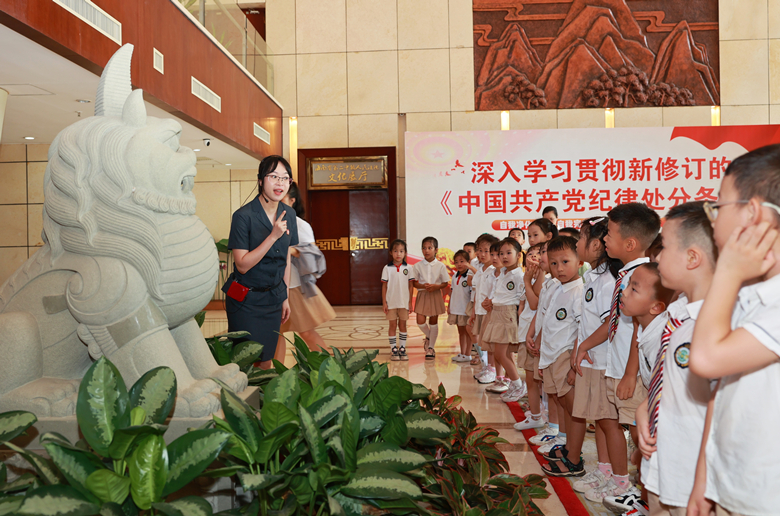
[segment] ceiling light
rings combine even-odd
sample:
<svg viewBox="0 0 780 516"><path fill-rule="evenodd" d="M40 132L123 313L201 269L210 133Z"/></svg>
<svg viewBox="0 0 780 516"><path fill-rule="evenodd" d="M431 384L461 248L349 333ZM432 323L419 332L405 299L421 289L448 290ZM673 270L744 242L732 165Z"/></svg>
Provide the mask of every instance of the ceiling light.
<svg viewBox="0 0 780 516"><path fill-rule="evenodd" d="M199 152L202 150L197 148L192 150L195 152Z"/></svg>
<svg viewBox="0 0 780 516"><path fill-rule="evenodd" d="M91 101L86 99L76 99L76 102L85 104L90 103L91 103Z"/></svg>
<svg viewBox="0 0 780 516"><path fill-rule="evenodd" d="M33 140L36 138L29 136L25 136L24 139L27 140Z"/></svg>
<svg viewBox="0 0 780 516"><path fill-rule="evenodd" d="M227 166L232 166L232 164L228 163L224 164Z"/></svg>

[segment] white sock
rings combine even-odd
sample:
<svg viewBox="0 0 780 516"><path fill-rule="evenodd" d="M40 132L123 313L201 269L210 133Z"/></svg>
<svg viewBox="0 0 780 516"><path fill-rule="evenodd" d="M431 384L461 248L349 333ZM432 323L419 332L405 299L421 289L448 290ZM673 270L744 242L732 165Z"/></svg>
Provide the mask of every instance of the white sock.
<svg viewBox="0 0 780 516"><path fill-rule="evenodd" d="M422 324L418 324L418 326L425 336L427 338L429 338L430 330L430 328L427 322Z"/></svg>
<svg viewBox="0 0 780 516"><path fill-rule="evenodd" d="M389 336L389 341L391 349L394 347L396 347L396 336Z"/></svg>
<svg viewBox="0 0 780 516"><path fill-rule="evenodd" d="M512 384L518 388L521 388L523 385L523 380L520 378L518 378L518 379L511 382Z"/></svg>
<svg viewBox="0 0 780 516"><path fill-rule="evenodd" d="M407 334L406 332L399 332L400 340L399 344L401 349L405 349L406 346Z"/></svg>
<svg viewBox="0 0 780 516"><path fill-rule="evenodd" d="M428 347L432 349L435 345L438 336L438 332L439 328L437 323L433 325L429 325L429 332L430 330L429 339L430 339Z"/></svg>
<svg viewBox="0 0 780 516"><path fill-rule="evenodd" d="M488 363L488 352L486 351L482 351L482 359L483 363L487 365Z"/></svg>

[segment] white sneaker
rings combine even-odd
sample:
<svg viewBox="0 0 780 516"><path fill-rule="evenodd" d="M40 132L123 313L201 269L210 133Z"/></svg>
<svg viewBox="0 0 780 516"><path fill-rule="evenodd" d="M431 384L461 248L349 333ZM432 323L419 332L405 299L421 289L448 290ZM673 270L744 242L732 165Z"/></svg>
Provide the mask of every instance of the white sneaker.
<svg viewBox="0 0 780 516"><path fill-rule="evenodd" d="M509 386L510 382L507 378L501 377L496 378L496 382L484 389L488 392L495 393L503 393L509 390Z"/></svg>
<svg viewBox="0 0 780 516"><path fill-rule="evenodd" d="M538 446L546 443L552 440L556 437L558 433L558 429L552 429L549 425L545 425L542 429L537 435L530 438L529 441L530 443Z"/></svg>
<svg viewBox="0 0 780 516"><path fill-rule="evenodd" d="M545 424L542 418L537 419L533 419L531 415L526 414L526 419L523 421L514 424L514 429L520 431L530 429L543 428Z"/></svg>
<svg viewBox="0 0 780 516"><path fill-rule="evenodd" d="M473 374L474 379L479 379L479 377L486 373L489 369L489 366L483 363L482 365L482 369L479 372L474 375Z"/></svg>
<svg viewBox="0 0 780 516"><path fill-rule="evenodd" d="M541 446L537 450L539 454L544 454L549 453L552 448L557 445L566 445L567 437L557 436L557 434L555 438L547 442Z"/></svg>
<svg viewBox="0 0 780 516"><path fill-rule="evenodd" d="M463 354L459 354L453 357L452 356L452 360L456 362L469 362L471 361L471 357Z"/></svg>
<svg viewBox="0 0 780 516"><path fill-rule="evenodd" d="M513 383L510 383L509 388L505 393L501 395L501 400L507 403L519 401L522 397L526 395L527 389L524 382L519 386Z"/></svg>
<svg viewBox="0 0 780 516"><path fill-rule="evenodd" d="M484 374L477 378L477 381L481 384L490 384L496 382L496 373L494 368L489 368Z"/></svg>
<svg viewBox="0 0 780 516"><path fill-rule="evenodd" d="M585 493L585 498L593 502L603 503L604 498L608 496L613 497L623 495L628 489L628 487L623 488L616 484L613 478L611 478L601 486L590 490Z"/></svg>
<svg viewBox="0 0 780 516"><path fill-rule="evenodd" d="M578 492L583 493L601 486L608 481L608 479L601 470L597 468L590 472L581 479L573 483L573 489Z"/></svg>
<svg viewBox="0 0 780 516"><path fill-rule="evenodd" d="M617 495L608 495L603 499L603 503L606 508L615 514L621 515L626 512L630 511L636 507L637 502L641 500L641 493L639 489L632 485L630 488L621 494Z"/></svg>
<svg viewBox="0 0 780 516"><path fill-rule="evenodd" d="M633 508L629 511L625 512L622 516L650 516L650 512L648 504L643 500L640 499L634 503Z"/></svg>

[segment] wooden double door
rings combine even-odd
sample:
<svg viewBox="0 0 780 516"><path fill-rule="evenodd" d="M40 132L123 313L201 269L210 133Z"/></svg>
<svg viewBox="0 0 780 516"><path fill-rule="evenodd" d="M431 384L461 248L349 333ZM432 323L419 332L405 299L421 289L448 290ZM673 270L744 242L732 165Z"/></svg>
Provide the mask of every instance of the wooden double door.
<svg viewBox="0 0 780 516"><path fill-rule="evenodd" d="M391 240L391 205L388 189L376 190L332 190L308 192L309 202L309 219L318 243L327 260L327 272L316 283L332 305L374 305L382 303L381 272L389 260L388 246Z"/></svg>

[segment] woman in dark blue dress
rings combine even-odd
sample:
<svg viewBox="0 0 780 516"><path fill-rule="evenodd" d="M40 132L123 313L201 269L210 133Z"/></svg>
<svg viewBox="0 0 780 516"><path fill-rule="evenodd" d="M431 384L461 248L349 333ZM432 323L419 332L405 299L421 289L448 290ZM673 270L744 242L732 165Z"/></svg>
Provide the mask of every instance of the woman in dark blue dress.
<svg viewBox="0 0 780 516"><path fill-rule="evenodd" d="M263 159L259 166L258 177L259 196L233 213L228 247L232 250L234 261L234 270L222 289L226 294L226 309L228 321L228 331L246 331L250 333L249 339L261 343L263 347L260 368L271 369L281 324L289 318L288 286L290 281L290 249L299 243L295 211L280 201L287 195L292 179L290 164L282 156L270 156Z"/></svg>

